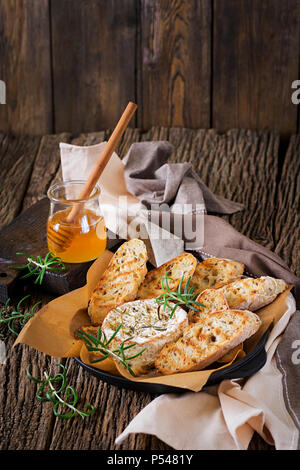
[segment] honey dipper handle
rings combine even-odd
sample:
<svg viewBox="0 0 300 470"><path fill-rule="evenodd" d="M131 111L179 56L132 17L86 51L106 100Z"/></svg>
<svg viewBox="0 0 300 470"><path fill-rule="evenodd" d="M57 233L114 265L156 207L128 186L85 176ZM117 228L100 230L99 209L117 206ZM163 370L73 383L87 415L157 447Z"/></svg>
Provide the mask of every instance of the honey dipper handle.
<svg viewBox="0 0 300 470"><path fill-rule="evenodd" d="M121 138L129 123L137 108L136 104L132 102L129 102L122 115L114 130L111 135L94 168L79 195L78 199L83 199L88 198L107 164L112 154L116 148ZM73 207L67 218L67 222L71 222L76 215L80 207L80 203L73 206Z"/></svg>

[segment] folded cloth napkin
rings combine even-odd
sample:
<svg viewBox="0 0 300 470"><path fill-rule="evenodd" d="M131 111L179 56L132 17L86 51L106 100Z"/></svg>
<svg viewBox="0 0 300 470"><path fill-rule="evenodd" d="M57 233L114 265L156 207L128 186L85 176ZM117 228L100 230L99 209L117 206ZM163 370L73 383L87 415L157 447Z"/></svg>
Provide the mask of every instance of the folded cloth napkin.
<svg viewBox="0 0 300 470"><path fill-rule="evenodd" d="M219 385L198 393L186 393L182 395L164 395L156 399L140 412L117 439L116 443L121 443L129 433L143 432L155 435L176 449L246 449L255 430L268 442L274 444L277 449L299 449L300 407L297 395L299 381L300 343L300 329L299 312L293 315L296 309L294 295L289 294L286 312L270 333L266 347L268 359L266 365L257 373L247 380L224 381ZM105 219L110 229L110 217L120 196L127 195L130 208L135 207L135 214L142 211L141 206L146 207L147 217L153 212L151 204L166 204L176 219L178 206L188 204L192 206L188 214L181 215L184 219L190 215L194 218L201 214L202 244L195 249L202 258L215 257L229 258L245 263L247 274L256 276L269 275L280 278L293 285L298 309L300 309L300 282L280 257L244 236L222 219L208 213L231 214L244 208L241 205L214 195L204 184L188 163L177 164L167 163L173 148L168 142L143 142L132 145L122 162L114 153L99 182L102 192L102 203L106 210ZM63 179L86 179L104 144L84 148L61 143ZM167 231L163 225L159 240L152 242L154 261L158 265L182 252L186 244L176 234L166 242L163 237ZM112 226L112 231L122 233L122 227ZM129 226L126 216L123 221L123 228ZM161 218L158 218L157 225L161 225ZM161 215L161 210L155 211Z"/></svg>
<svg viewBox="0 0 300 470"><path fill-rule="evenodd" d="M173 207L188 204L192 206L191 209L195 213L197 205L199 210L203 209L209 212L224 214L231 214L244 209L243 205L226 199L211 192L208 187L204 184L190 163L167 163L174 149L170 143L165 141L158 141L156 142L144 142L132 144L127 154L124 158L125 168L124 174L125 178L126 186L129 192L139 198L144 205L150 209L151 205L160 204L167 204Z"/></svg>

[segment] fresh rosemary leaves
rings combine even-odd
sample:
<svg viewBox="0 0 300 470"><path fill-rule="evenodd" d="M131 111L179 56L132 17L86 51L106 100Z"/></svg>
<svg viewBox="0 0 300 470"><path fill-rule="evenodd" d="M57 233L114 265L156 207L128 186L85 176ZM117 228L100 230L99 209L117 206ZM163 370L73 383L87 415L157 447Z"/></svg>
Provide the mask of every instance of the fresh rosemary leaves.
<svg viewBox="0 0 300 470"><path fill-rule="evenodd" d="M30 294L22 298L18 303L15 311L9 312L9 305L10 299L7 300L4 306L0 311L0 326L4 324L14 335L18 336L18 330L23 327L28 320L34 316L36 307L41 302L38 302L32 307L30 311L26 312L21 312L21 305L26 299L30 297ZM0 337L3 337L3 334L0 334Z"/></svg>
<svg viewBox="0 0 300 470"><path fill-rule="evenodd" d="M27 262L24 266L16 267L11 266L10 268L16 270L27 270L28 272L19 279L25 279L32 276L37 276L33 284L42 284L46 271L55 271L60 272L65 271L66 268L60 257L55 257L54 253L48 252L44 258L40 256L34 257L17 251L16 255L21 255L27 258Z"/></svg>
<svg viewBox="0 0 300 470"><path fill-rule="evenodd" d="M184 306L189 309L198 310L195 306L199 305L200 306L205 307L204 305L196 301L197 296L198 298L198 293L194 293L195 286L189 288L191 277L189 277L186 284L184 289L182 293L182 286L184 277L183 275L181 279L177 289L175 291L171 291L168 283L168 279L173 279L168 276L166 272L165 275L161 282L161 286L164 292L164 293L159 295L156 299L156 302L164 307L164 311L167 307L171 309L170 318L172 318L178 306ZM172 307L169 302L175 303Z"/></svg>
<svg viewBox="0 0 300 470"><path fill-rule="evenodd" d="M76 331L77 336L81 338L85 343L87 350L93 352L99 352L102 356L91 361L91 363L95 363L100 362L106 359L110 356L122 363L123 365L128 371L132 376L135 376L134 371L132 370L128 361L132 360L142 354L145 350L145 348L140 351L136 354L128 357L125 353L131 348L135 346L135 343L129 345L125 345L126 341L128 341L133 338L128 338L118 345L113 349L108 348L109 345L115 337L122 326L123 325L119 325L115 331L109 339L107 339L105 333L101 329L101 327L98 327L97 336L94 336L80 329Z"/></svg>
<svg viewBox="0 0 300 470"><path fill-rule="evenodd" d="M83 419L94 413L95 409L93 405L89 404L84 407L85 411L80 410L76 408L78 401L78 396L74 387L67 385L66 370L62 364L58 363L57 365L61 368L62 371L52 376L51 373L44 372L45 379L38 379L32 376L30 372L30 365L27 367L26 372L29 379L39 385L36 392L36 398L42 402L53 402L53 412L56 417L68 419L73 417L77 414ZM65 413L58 411L65 408L69 409Z"/></svg>

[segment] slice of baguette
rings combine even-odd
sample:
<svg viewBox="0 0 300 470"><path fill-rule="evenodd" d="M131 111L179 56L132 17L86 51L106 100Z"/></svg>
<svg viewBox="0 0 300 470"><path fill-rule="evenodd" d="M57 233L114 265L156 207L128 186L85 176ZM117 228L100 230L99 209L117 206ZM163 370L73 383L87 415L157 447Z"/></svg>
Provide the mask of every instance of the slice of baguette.
<svg viewBox="0 0 300 470"><path fill-rule="evenodd" d="M191 281L191 285L195 287L195 292L201 293L204 290L210 288L218 288L236 279L240 279L244 271L244 265L241 263L236 261L225 259L209 258L197 264L193 277Z"/></svg>
<svg viewBox="0 0 300 470"><path fill-rule="evenodd" d="M224 294L230 308L237 309L246 309L254 311L267 305L273 301L281 293L288 287L285 281L266 276L254 279L252 278L248 278L237 280L225 286L221 287L218 291Z"/></svg>
<svg viewBox="0 0 300 470"><path fill-rule="evenodd" d="M176 290L183 275L184 277L182 287L184 287L189 277L191 277L195 270L197 262L196 258L192 255L188 253L184 253L155 269L148 272L143 283L141 285L138 291L137 299L143 299L156 298L165 291L162 288L161 283L166 273L172 279L168 279L168 284L171 291Z"/></svg>
<svg viewBox="0 0 300 470"><path fill-rule="evenodd" d="M102 277L94 290L91 297L88 308L88 313L91 319L92 325L101 325L106 315L111 309L124 303L135 299L139 288L144 279L147 272L146 261L148 260L146 247L143 241L137 239L133 239L122 244L112 258Z"/></svg>
<svg viewBox="0 0 300 470"><path fill-rule="evenodd" d="M188 314L189 321L193 323L197 323L202 318L208 317L211 313L217 312L223 310L228 310L229 308L228 304L223 293L215 289L206 289L197 297L196 302L199 302L205 305L205 307L197 306L198 312L191 309ZM223 356L218 359L218 362L226 363L232 361L239 350L243 350L243 342L237 346L229 351Z"/></svg>
<svg viewBox="0 0 300 470"><path fill-rule="evenodd" d="M229 309L229 307L225 297L223 293L218 291L214 289L206 289L197 297L196 302L202 303L205 307L198 305L194 305L195 308L197 308L197 311L190 309L188 315L189 321L194 323L198 322L201 318L205 317L214 312Z"/></svg>
<svg viewBox="0 0 300 470"><path fill-rule="evenodd" d="M194 324L189 325L184 331L182 337L175 342L165 345L159 355L155 363L156 368L164 375L172 374L182 372L201 370L216 361L230 350L237 346L255 333L261 325L261 321L257 315L249 311L231 310L224 310L226 311L216 312Z"/></svg>
<svg viewBox="0 0 300 470"><path fill-rule="evenodd" d="M228 310L229 306L223 293L218 291L215 289L207 289L201 293L196 300L196 301L201 303L205 305L205 307L199 306L195 306L199 310L197 311L190 309L188 315L189 321L195 323L204 318L217 311ZM218 359L218 362L226 363L231 361L237 353L239 349L242 349L242 343L229 351L222 357Z"/></svg>

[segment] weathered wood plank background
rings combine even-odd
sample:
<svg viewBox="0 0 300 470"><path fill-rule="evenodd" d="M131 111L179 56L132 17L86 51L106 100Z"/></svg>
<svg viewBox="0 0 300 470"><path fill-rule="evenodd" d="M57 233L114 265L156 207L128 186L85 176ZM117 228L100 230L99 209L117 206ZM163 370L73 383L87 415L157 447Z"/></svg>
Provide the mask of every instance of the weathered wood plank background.
<svg viewBox="0 0 300 470"><path fill-rule="evenodd" d="M215 128L222 131L232 128L241 128L277 131L285 139L299 130L299 107L291 102L292 82L299 78L300 46L300 2L296 0L132 0L0 0L0 79L7 83L7 105L0 105L0 131L39 135L64 132L91 132L114 126L127 102L132 99L138 103L140 109L130 125L144 129L154 126L200 128Z"/></svg>

